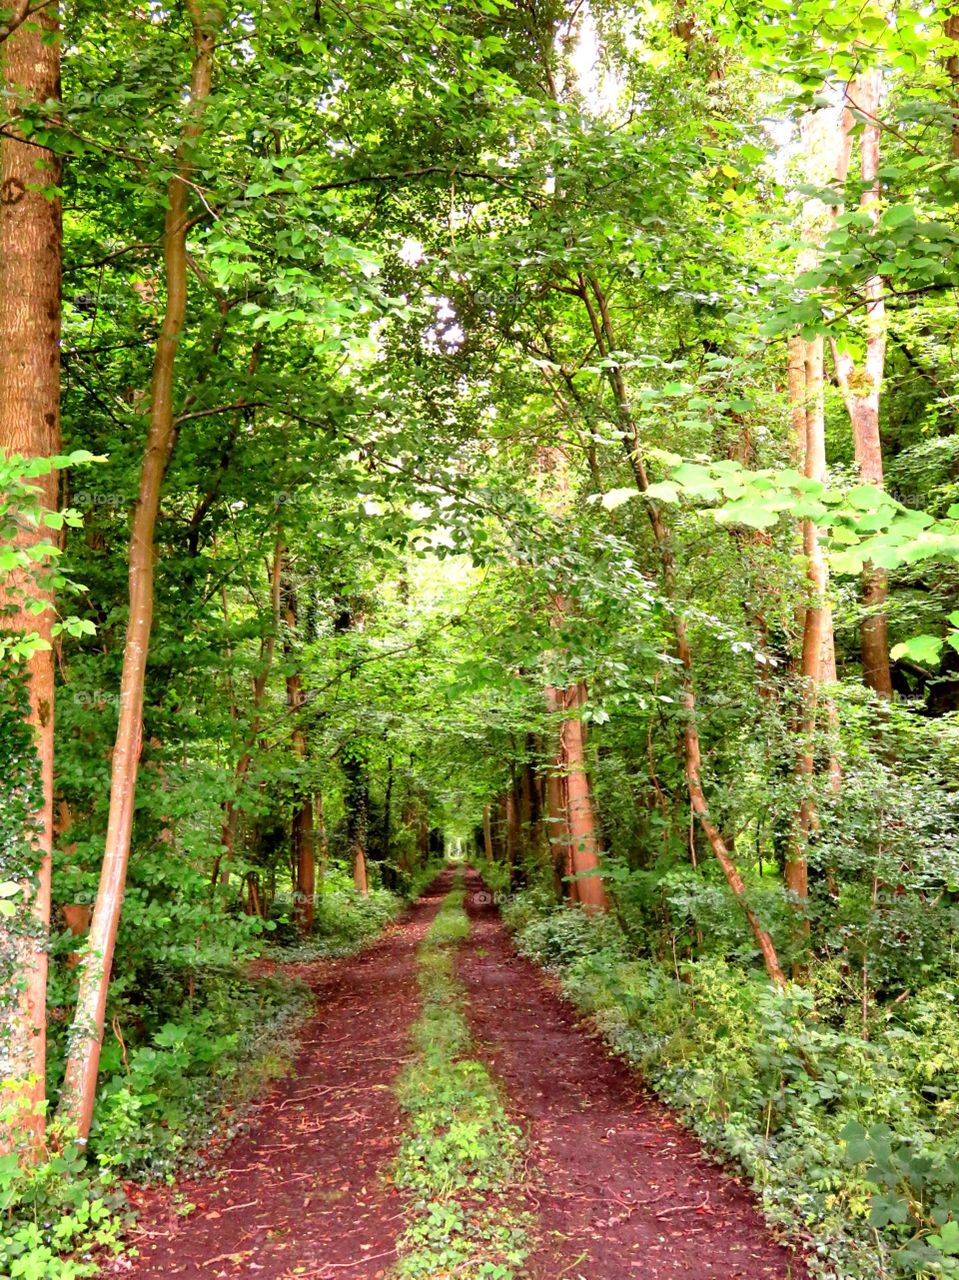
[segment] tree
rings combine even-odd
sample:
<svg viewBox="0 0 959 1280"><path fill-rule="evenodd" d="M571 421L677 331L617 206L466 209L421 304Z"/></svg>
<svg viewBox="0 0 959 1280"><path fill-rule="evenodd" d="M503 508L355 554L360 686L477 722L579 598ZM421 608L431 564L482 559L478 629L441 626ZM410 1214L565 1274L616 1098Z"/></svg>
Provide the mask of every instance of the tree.
<svg viewBox="0 0 959 1280"><path fill-rule="evenodd" d="M120 692L120 712L112 766L109 816L101 877L80 977L72 1047L67 1062L61 1108L65 1119L85 1140L92 1120L108 989L128 863L142 735L144 683L154 605L154 534L163 481L175 435L174 406L176 356L187 313L189 193L194 147L202 129L202 116L212 88L214 52L219 14L201 9L199 0L188 0L194 52L185 120L177 153L177 169L168 181L163 238L166 292L166 305L162 329L156 345L146 437L137 500L132 517L129 548L129 609Z"/></svg>
<svg viewBox="0 0 959 1280"><path fill-rule="evenodd" d="M50 111L60 99L60 41L56 7L32 15L24 3L4 25L0 47L3 93L12 115L0 138L0 447L6 457L51 458L60 453L60 357L61 214L58 159L50 144ZM54 700L53 599L51 592L31 590L21 574L4 585L0 598L4 607L3 631L21 638L35 637L26 666L30 723L34 732L39 771L39 805L34 836L35 866L21 884L30 906L30 924L18 923L24 934L12 941L22 988L11 1012L0 1011L0 1031L5 1041L0 1051L4 1077L23 1082L24 1115L18 1123L38 1144L44 1131L46 1039L47 935L50 921L54 799ZM58 508L57 472L52 470L35 480L40 507L52 512ZM15 544L25 549L43 539L42 526L24 527Z"/></svg>
<svg viewBox="0 0 959 1280"><path fill-rule="evenodd" d="M852 426L857 467L863 484L883 487L882 444L879 427L879 410L884 374L886 343L884 283L878 274L865 281L865 356L860 369L851 354L832 337L831 342L834 366ZM862 190L860 205L874 227L878 224L880 195L880 114L882 103L882 72L873 68L848 84L842 122L844 140L839 149L836 178L841 183L847 178L852 148L851 130L861 121L860 145ZM860 627L864 682L883 698L892 698L887 621L883 608L888 595L886 575L883 570L867 564L863 577L863 602L867 612Z"/></svg>

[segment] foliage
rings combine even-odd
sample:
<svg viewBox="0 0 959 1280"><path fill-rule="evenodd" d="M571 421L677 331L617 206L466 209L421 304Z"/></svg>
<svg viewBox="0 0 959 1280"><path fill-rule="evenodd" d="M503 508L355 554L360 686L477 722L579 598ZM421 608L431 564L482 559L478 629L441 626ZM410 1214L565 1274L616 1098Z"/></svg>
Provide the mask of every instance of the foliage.
<svg viewBox="0 0 959 1280"><path fill-rule="evenodd" d="M813 1223L837 1267L950 1271L957 1217L948 1169L957 903L959 645L957 272L959 221L953 5L715 0L688 5L497 3L296 6L273 0L255 10L219 7L213 96L189 149L188 296L174 379L175 440L164 471L130 867L113 965L91 1171L170 1175L219 1107L278 1068L269 1045L306 1001L303 992L249 974L258 957L293 963L354 953L431 879L445 851L488 859L487 883L507 908L526 949L552 966L719 1148L745 1161L778 1221ZM5 606L26 602L28 622L0 640L0 988L9 1014L20 945L40 938L27 901L37 877L37 789L22 660L42 655L30 621L40 588L55 590L56 820L51 941L49 1113L55 1109L83 934L102 868L127 621L129 516L137 501L153 366L165 311L162 236L193 50L185 8L62 3L62 101L5 105L25 141L56 152L63 202L62 455L0 460L0 582ZM448 957L463 923L449 907L422 958L429 1026L449 1061L418 1042L420 1080L437 1105L485 1107L437 1131L412 1108L421 1141L403 1174L425 1199L421 1244L457 1240L477 1218L447 1192L496 1182L516 1153L501 1102L469 1049ZM612 920L552 908L571 889L550 797L562 729L545 692L583 688L582 724ZM842 122L851 78L875 68L884 78L876 207L855 163L846 182L805 172L805 137ZM884 304L885 380L877 386L886 490L862 484L835 359L865 353L879 289ZM825 342L827 480L803 475L787 384L787 340ZM838 676L811 692L800 674L810 604L797 526L818 529L828 560ZM883 570L895 701L863 693L861 574ZM696 727L705 804L743 879L735 902L690 809L685 743ZM780 997L756 980L760 961L744 904L801 981ZM297 897L305 813L318 866L312 929ZM800 847L809 870L809 897L784 890L783 869ZM57 472L64 509L41 510L34 481ZM854 147L871 122L853 109L845 123ZM503 802L527 807L517 838ZM353 888L361 851L372 892Z"/></svg>
<svg viewBox="0 0 959 1280"><path fill-rule="evenodd" d="M52 1149L36 1162L23 1162L16 1150L0 1156L0 1218L4 1224L0 1236L0 1264L3 1274L17 1280L73 1280L98 1275L103 1255L120 1252L124 1199L112 1170L89 1170L84 1153L68 1139L57 1149ZM10 1108L10 1115L17 1115L17 1108ZM10 1103L3 1102L5 1112Z"/></svg>
<svg viewBox="0 0 959 1280"><path fill-rule="evenodd" d="M194 993L194 1007L181 1008L177 1022L164 1022L145 1043L129 1048L117 1038L104 1047L102 1069L105 1077L89 1146L101 1168L120 1170L125 1175L156 1177L168 1176L181 1164L208 1158L210 1152L222 1147L236 1124L223 1107L228 1101L231 1115L237 1116L269 1086L270 1081L288 1070L296 1040L296 1024L312 1009L312 998L305 985L280 975L250 979L237 971L209 971L200 978Z"/></svg>

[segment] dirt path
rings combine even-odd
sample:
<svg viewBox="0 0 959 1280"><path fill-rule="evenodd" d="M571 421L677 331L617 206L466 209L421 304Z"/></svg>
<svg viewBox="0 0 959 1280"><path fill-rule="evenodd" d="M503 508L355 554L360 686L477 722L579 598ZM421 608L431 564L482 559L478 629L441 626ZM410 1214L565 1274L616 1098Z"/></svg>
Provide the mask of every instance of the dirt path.
<svg viewBox="0 0 959 1280"><path fill-rule="evenodd" d="M402 1228L403 1202L379 1176L395 1153L402 1123L391 1086L408 1051L407 1033L418 1012L415 951L449 886L446 873L420 902L370 948L354 959L316 966L317 1013L304 1030L302 1048L292 1076L280 1084L251 1117L248 1133L227 1147L219 1176L178 1184L178 1193L198 1208L188 1217L178 1217L166 1193L150 1196L142 1207L136 1241L141 1257L119 1260L103 1275L162 1280L193 1280L245 1276L271 1280L369 1280L384 1273L395 1259L395 1242Z"/></svg>
<svg viewBox="0 0 959 1280"><path fill-rule="evenodd" d="M534 1215L541 1246L526 1268L528 1280L806 1280L806 1270L771 1239L749 1194L715 1167L667 1110L643 1093L632 1074L586 1033L536 968L517 955L475 872L467 874L467 907L473 929L459 956L459 973L468 990L475 1055L488 1057L508 1093L508 1109L529 1130L528 1194L516 1193ZM408 1207L386 1177L403 1126L392 1087L409 1051L408 1034L419 1010L415 952L453 878L447 872L406 916L360 957L313 969L318 1012L306 1027L295 1071L252 1113L247 1133L227 1147L219 1174L178 1184L178 1197L197 1206L188 1216L178 1216L169 1192L151 1192L144 1198L136 1240L142 1256L115 1261L103 1275L138 1280L223 1280L240 1276L274 1280L374 1280L390 1270Z"/></svg>
<svg viewBox="0 0 959 1280"><path fill-rule="evenodd" d="M527 1265L531 1280L674 1280L806 1280L806 1268L772 1239L749 1193L717 1168L665 1107L644 1093L626 1066L610 1057L578 1024L570 1008L552 992L537 968L516 954L476 872L468 873L466 906L473 926L460 958L460 976L470 993L470 1019L479 1050L487 1052L508 1092L510 1109L528 1127L530 1191L539 1203L538 1216L542 1246Z"/></svg>

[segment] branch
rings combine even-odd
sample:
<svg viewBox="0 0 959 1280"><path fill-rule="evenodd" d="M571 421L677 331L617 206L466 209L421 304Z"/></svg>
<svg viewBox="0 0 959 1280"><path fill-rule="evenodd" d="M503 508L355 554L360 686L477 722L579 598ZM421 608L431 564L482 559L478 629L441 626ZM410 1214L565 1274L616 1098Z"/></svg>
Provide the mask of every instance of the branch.
<svg viewBox="0 0 959 1280"><path fill-rule="evenodd" d="M24 22L50 5L55 0L42 0L31 8L28 0L19 0L10 14L0 25L0 44L10 37Z"/></svg>

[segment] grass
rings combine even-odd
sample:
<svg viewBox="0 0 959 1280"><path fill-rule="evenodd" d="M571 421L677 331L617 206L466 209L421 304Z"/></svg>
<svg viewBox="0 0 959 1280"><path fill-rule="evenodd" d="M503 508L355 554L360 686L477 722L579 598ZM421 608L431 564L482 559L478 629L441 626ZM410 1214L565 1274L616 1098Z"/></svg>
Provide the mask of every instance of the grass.
<svg viewBox="0 0 959 1280"><path fill-rule="evenodd" d="M462 1280L510 1280L520 1274L529 1246L528 1216L517 1212L511 1201L521 1174L522 1134L508 1116L501 1093L485 1065L471 1055L472 1042L465 1014L464 992L454 973L456 947L469 935L469 921L463 909L464 892L460 880L443 903L418 952L418 977L423 999L422 1012L412 1031L413 1059L400 1078L397 1095L409 1121L394 1170L395 1184L413 1193L414 1214L399 1244L400 1258L393 1275L411 1280L440 1280L454 1275Z"/></svg>

